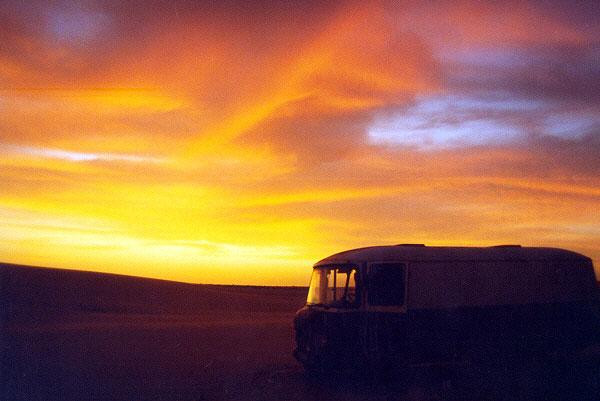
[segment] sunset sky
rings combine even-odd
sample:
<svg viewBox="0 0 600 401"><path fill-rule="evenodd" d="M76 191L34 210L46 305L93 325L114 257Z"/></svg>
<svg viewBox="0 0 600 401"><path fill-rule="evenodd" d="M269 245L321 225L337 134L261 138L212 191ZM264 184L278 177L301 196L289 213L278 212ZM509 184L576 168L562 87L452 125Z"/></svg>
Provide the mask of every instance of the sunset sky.
<svg viewBox="0 0 600 401"><path fill-rule="evenodd" d="M600 2L345 2L339 2L47 1L7 1L0 4L0 261L153 277L189 282L279 285L308 285L309 267L319 259L349 248L381 244L476 245L514 244L561 247L587 254L600 268Z"/></svg>

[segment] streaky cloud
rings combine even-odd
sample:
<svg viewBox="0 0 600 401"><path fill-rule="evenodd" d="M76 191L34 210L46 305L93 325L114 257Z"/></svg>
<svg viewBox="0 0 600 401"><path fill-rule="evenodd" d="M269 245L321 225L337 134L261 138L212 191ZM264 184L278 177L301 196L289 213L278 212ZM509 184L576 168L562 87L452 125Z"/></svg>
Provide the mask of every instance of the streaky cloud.
<svg viewBox="0 0 600 401"><path fill-rule="evenodd" d="M72 162L117 162L140 163L163 163L166 159L161 157L129 154L111 153L95 153L71 151L61 149L45 148L40 148L25 146L0 144L0 153L6 153L15 155L19 155L23 157L37 157L55 159L59 159Z"/></svg>

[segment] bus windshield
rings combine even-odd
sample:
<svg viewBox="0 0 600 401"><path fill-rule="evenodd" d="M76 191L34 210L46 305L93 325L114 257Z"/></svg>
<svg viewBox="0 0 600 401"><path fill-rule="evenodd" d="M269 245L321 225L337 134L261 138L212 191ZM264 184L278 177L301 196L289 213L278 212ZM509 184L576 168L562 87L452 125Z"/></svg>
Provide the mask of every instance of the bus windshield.
<svg viewBox="0 0 600 401"><path fill-rule="evenodd" d="M354 305L356 300L356 268L347 266L333 266L329 267L321 267L313 269L307 300L307 305L316 305L342 307L349 307Z"/></svg>

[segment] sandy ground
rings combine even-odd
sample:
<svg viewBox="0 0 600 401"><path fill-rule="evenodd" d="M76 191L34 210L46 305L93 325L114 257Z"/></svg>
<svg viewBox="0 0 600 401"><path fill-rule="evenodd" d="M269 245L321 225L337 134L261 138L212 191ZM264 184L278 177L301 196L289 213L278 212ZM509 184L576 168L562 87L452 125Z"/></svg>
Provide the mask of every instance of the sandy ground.
<svg viewBox="0 0 600 401"><path fill-rule="evenodd" d="M253 399L286 399L271 395L287 383L278 380L284 376L286 380L299 380L300 371L290 356L291 336L290 313L222 314L208 314L204 316L140 315L89 314L70 317L67 321L58 321L32 325L11 325L5 332L5 360L10 362L3 369L6 399L40 400L53 399L75 400L108 399L131 400L137 399L176 400Z"/></svg>
<svg viewBox="0 0 600 401"><path fill-rule="evenodd" d="M84 273L74 274L62 271L43 271L0 265L2 284L1 388L0 399L5 400L443 400L525 399L523 389L535 385L536 377L471 383L469 388L419 375L408 384L396 379L377 383L344 378L325 377L318 380L307 378L292 356L293 342L292 320L296 309L302 305L306 290L301 288L281 288L198 286ZM594 395L575 392L560 395L546 393L543 398L572 399L596 399Z"/></svg>
<svg viewBox="0 0 600 401"><path fill-rule="evenodd" d="M445 399L442 384L407 388L386 384L372 384L340 379L309 380L291 355L293 336L291 325L292 313L267 313L235 314L216 313L200 316L96 314L92 313L72 316L68 319L32 325L22 324L10 325L6 331L4 358L8 362L3 368L4 399L11 400L364 400L413 399Z"/></svg>

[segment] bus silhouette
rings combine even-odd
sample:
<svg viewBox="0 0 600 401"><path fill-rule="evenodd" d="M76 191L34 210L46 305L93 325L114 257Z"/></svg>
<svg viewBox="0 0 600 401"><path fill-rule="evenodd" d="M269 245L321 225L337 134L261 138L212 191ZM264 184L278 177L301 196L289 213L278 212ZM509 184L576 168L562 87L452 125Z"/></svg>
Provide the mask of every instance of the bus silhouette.
<svg viewBox="0 0 600 401"><path fill-rule="evenodd" d="M512 363L532 359L543 361L573 355L600 341L600 332L597 283L591 259L575 252L552 248L531 248L512 245L485 247L429 247L419 244L404 244L393 246L380 246L349 250L328 257L314 264L306 305L297 312L294 322L296 341L295 357L308 372L364 368L427 366L448 366L502 361Z"/></svg>

